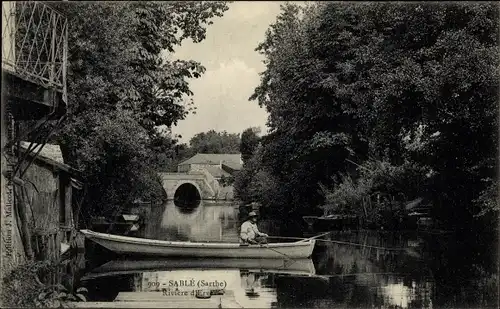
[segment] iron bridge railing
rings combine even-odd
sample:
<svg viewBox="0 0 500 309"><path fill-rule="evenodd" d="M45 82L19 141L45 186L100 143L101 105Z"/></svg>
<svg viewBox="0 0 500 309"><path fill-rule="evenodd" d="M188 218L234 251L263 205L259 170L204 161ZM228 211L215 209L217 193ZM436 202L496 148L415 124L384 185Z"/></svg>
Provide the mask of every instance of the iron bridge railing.
<svg viewBox="0 0 500 309"><path fill-rule="evenodd" d="M2 69L9 71L24 79L44 87L54 89L66 95L66 79L68 28L67 18L46 3L35 1L11 1L2 3Z"/></svg>

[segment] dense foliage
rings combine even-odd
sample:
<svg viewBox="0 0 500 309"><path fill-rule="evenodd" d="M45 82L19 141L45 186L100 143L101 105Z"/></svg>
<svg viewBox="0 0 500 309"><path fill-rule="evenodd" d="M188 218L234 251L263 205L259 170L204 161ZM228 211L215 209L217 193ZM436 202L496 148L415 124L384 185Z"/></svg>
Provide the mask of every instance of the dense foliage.
<svg viewBox="0 0 500 309"><path fill-rule="evenodd" d="M260 134L260 128L248 128L243 131L241 136L240 151L244 163L248 161L253 155L256 151L260 141L259 132Z"/></svg>
<svg viewBox="0 0 500 309"><path fill-rule="evenodd" d="M405 205L425 203L422 198L416 198L423 194L427 188L425 170L414 163L407 162L400 165L393 165L386 161L372 160L366 160L359 169L359 173L355 179L349 175L343 175L336 184L333 190L322 187L325 198L324 209L328 212L356 215L364 220L364 225L392 228L403 228L404 219L409 212Z"/></svg>
<svg viewBox="0 0 500 309"><path fill-rule="evenodd" d="M424 197L432 202L433 215L448 226L468 228L476 216L495 218L498 208L495 199L495 180L499 68L498 23L498 5L493 3L422 4L418 3L378 3L321 3L300 7L288 4L282 6L282 11L257 49L265 58L266 70L262 73L261 81L252 98L269 111L270 134L262 138L262 145L255 163L239 174L246 180L236 180L236 191L243 199L257 197L270 200L281 209L299 213L312 213L315 206L325 203L325 195L321 187L328 188L326 203L349 212L359 212L363 204L357 202L382 192L398 205L418 197ZM252 194L255 182L272 179L273 187L263 189L258 195ZM380 213L391 207L376 200L373 209Z"/></svg>
<svg viewBox="0 0 500 309"><path fill-rule="evenodd" d="M219 154L224 153L231 154L235 154L239 153L240 138L239 134L229 133L225 131L221 132L217 132L213 130L206 132L202 132L195 135L190 139L190 148L193 154L200 153L215 153Z"/></svg>
<svg viewBox="0 0 500 309"><path fill-rule="evenodd" d="M186 99L191 95L187 79L199 77L204 71L202 64L189 60L170 60L166 58L184 39L191 38L195 43L204 39L207 26L212 18L222 15L228 7L222 2L75 2L70 5L63 3L54 4L67 16L69 25L68 86L69 113L66 123L58 136L67 162L83 171L88 189L85 204L91 214L107 214L137 198L160 198L162 193L155 172L158 163L167 162L172 155L175 142L168 133L157 129L174 125L192 110L192 102Z"/></svg>
<svg viewBox="0 0 500 309"><path fill-rule="evenodd" d="M225 131L217 132L214 130L208 130L210 131L198 133L191 138L188 145L186 144L179 144L175 146L174 154L171 156L171 160L166 164L161 165L162 169L170 171L177 171L177 165L183 161L199 153L222 154L235 154L239 153L240 142L240 138L239 134L229 133Z"/></svg>

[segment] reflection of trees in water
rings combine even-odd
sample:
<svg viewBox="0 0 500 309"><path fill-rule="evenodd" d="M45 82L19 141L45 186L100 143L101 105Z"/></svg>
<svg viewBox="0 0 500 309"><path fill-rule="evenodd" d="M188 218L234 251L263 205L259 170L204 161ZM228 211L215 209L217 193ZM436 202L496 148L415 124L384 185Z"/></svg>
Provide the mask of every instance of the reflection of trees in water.
<svg viewBox="0 0 500 309"><path fill-rule="evenodd" d="M299 277L295 278L290 276L277 276L275 280L276 285L277 299L279 307L312 307L314 299L323 299L327 294L330 297L334 298L337 291L328 291L328 284L324 281L318 278L309 278Z"/></svg>
<svg viewBox="0 0 500 309"><path fill-rule="evenodd" d="M162 205L154 205L149 212L149 217L145 218L143 221L145 225L144 229L140 231L144 233L144 238L151 238L153 239L157 238L157 234L160 229L161 229L162 217L165 210L166 205L164 204Z"/></svg>
<svg viewBox="0 0 500 309"><path fill-rule="evenodd" d="M188 235L189 233L189 227L187 226L168 226L166 227L161 227L159 231L157 233L157 239L163 240L182 241L189 241L190 239Z"/></svg>
<svg viewBox="0 0 500 309"><path fill-rule="evenodd" d="M66 287L67 287L71 290L76 290L79 284L79 280L85 271L86 264L85 255L83 252L78 252L77 254L66 260L62 262L60 266L61 270L60 274L61 284Z"/></svg>
<svg viewBox="0 0 500 309"><path fill-rule="evenodd" d="M276 278L276 284L279 307L322 307L327 308L340 306L357 308L361 307L396 308L395 305L400 304L408 304L407 308L430 308L431 286L427 283L416 284L414 287L401 284L399 279L394 276L386 276L377 284L361 284L356 278L356 276L347 276L343 277L330 277L326 280L312 277L308 278L280 277ZM394 290L394 286L401 286L400 290Z"/></svg>
<svg viewBox="0 0 500 309"><path fill-rule="evenodd" d="M349 274L361 272L380 272L380 267L376 264L374 260L370 259L368 250L363 251L361 248L348 245L329 243L325 243L325 251L318 258L319 261L317 269L317 273L324 274Z"/></svg>
<svg viewBox="0 0 500 309"><path fill-rule="evenodd" d="M329 276L325 294L318 296L322 300L315 300L305 304L307 306L328 306L338 302L351 306L378 305L389 302L382 288L396 280L397 274L409 273L408 278L404 284L406 289L416 284L416 295L423 292L423 287L425 283L424 275L420 274L425 268L419 260L406 255L403 250L389 250L382 248L372 248L371 246L381 247L386 246L390 248L404 247L406 243L405 239L387 233L378 239L378 233L336 233L332 238L340 241L366 245L364 246L356 246L347 244L331 243L325 242L321 244L322 249L315 259L317 265L316 269L318 274ZM394 273L394 275L381 275L384 273ZM421 278L415 283L415 278ZM407 297L407 301L412 301Z"/></svg>
<svg viewBox="0 0 500 309"><path fill-rule="evenodd" d="M239 222L236 217L236 211L235 207L231 206L227 207L222 207L218 216L219 221L220 221L225 229L232 229L237 228L238 225L239 227Z"/></svg>
<svg viewBox="0 0 500 309"><path fill-rule="evenodd" d="M361 244L365 246L357 246L348 244L344 244L324 242L321 244L322 252L316 256L317 264L317 272L323 274L346 274L353 273L353 267L357 267L356 271L359 273L371 273L375 272L380 273L411 273L415 275L415 270L418 272L426 271L425 264L419 259L406 254L405 241L398 239L399 247L395 246L395 242L386 249L380 245L387 244L386 241L375 240L373 235L358 233L353 235L345 234L345 238L338 238L335 240L357 244ZM377 246L376 248L370 246ZM397 248L397 250L391 250Z"/></svg>
<svg viewBox="0 0 500 309"><path fill-rule="evenodd" d="M343 291L343 295L348 298L349 293L345 288L348 284L347 278L353 278L356 286L371 286L379 290L371 299L375 302L381 301L388 305L403 299L408 308L430 308L432 298L432 306L452 306L456 305L485 306L495 306L498 288L493 260L495 256L492 252L496 246L488 245L486 241L468 240L459 243L456 236L447 237L443 235L419 235L419 239L410 235L396 236L389 233L379 233L381 239L376 239L378 234L356 233L354 235L344 234L341 238L338 234L336 240L379 246L385 245L392 248L410 247L397 251L329 243L322 244L322 252L315 257L317 274L343 275L342 280L337 283L336 289ZM351 292L361 297L369 297L360 295L362 288L357 287ZM331 282L336 282L340 279L329 278ZM416 255L406 249L413 250L420 254ZM412 237L409 242L407 237Z"/></svg>
<svg viewBox="0 0 500 309"><path fill-rule="evenodd" d="M368 230L364 231L334 231L330 233L330 239L367 245L368 246L392 248L399 248L408 246L408 241L411 240L418 242L418 234L412 231L406 232L378 231L371 231Z"/></svg>
<svg viewBox="0 0 500 309"><path fill-rule="evenodd" d="M426 250L431 253L433 258L429 260L436 286L436 295L433 303L438 306L450 306L455 304L476 306L480 305L482 307L498 305L498 276L496 267L497 263L497 244L492 235L481 235L481 237L467 238L463 238L457 241L457 237L437 237L434 235L429 235L425 240Z"/></svg>
<svg viewBox="0 0 500 309"><path fill-rule="evenodd" d="M114 300L119 292L133 292L135 289L135 284L134 275L117 275L119 276L105 277L97 278L86 282L85 287L88 289L89 293L88 292L89 297L88 301L101 301L110 302Z"/></svg>

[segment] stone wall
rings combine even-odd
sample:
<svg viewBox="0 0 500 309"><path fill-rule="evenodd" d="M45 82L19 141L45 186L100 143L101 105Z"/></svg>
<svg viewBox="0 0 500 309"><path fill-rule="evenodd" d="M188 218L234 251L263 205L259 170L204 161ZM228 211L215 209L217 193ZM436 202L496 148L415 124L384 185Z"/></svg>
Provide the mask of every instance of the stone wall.
<svg viewBox="0 0 500 309"><path fill-rule="evenodd" d="M181 173L185 173L189 171L190 169L190 164L184 164L182 165L178 165L177 170L177 172Z"/></svg>
<svg viewBox="0 0 500 309"><path fill-rule="evenodd" d="M220 167L220 164L191 164L191 170L194 171L199 171L204 170L208 168L215 167Z"/></svg>

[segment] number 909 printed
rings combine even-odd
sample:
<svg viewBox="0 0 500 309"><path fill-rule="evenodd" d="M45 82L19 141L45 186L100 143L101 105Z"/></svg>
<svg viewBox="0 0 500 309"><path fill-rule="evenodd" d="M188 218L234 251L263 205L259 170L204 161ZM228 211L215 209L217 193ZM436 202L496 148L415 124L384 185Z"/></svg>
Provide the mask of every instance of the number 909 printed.
<svg viewBox="0 0 500 309"><path fill-rule="evenodd" d="M148 282L148 288L177 288L181 287L194 288L207 288L226 289L227 285L226 281L220 280L209 280L203 279L201 280L190 279L186 280L170 280L166 283L162 283L157 281Z"/></svg>

